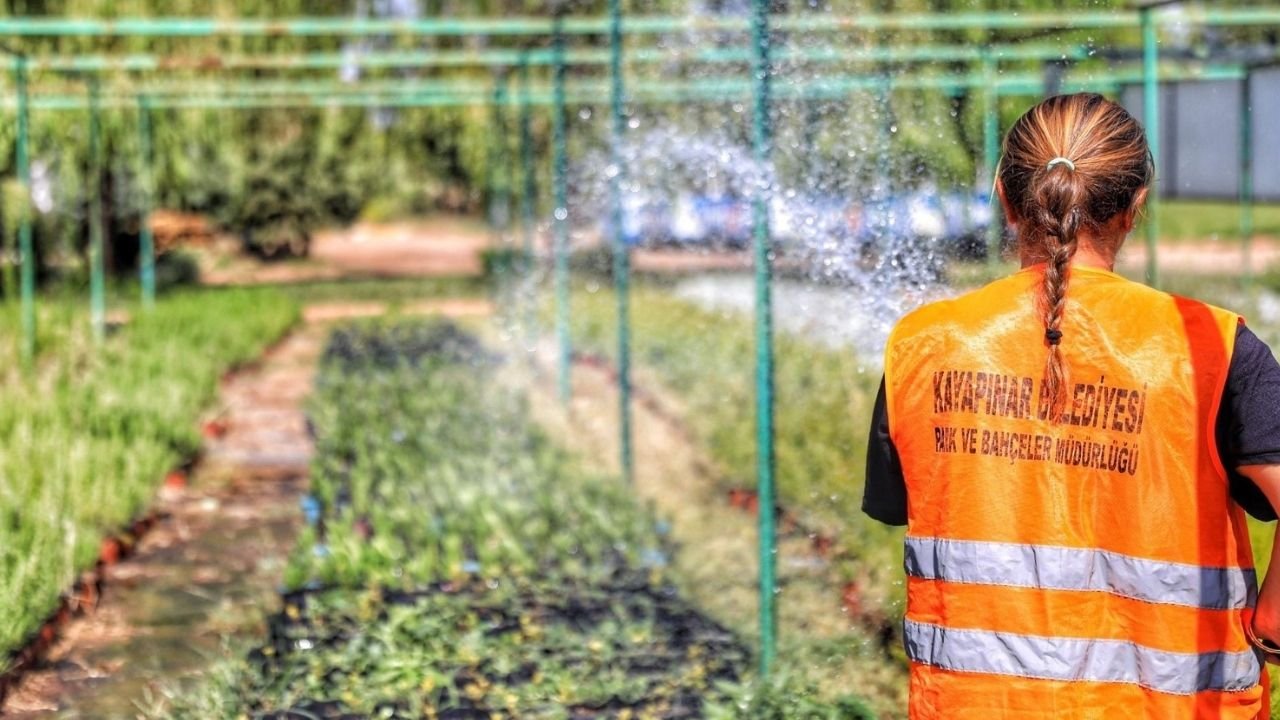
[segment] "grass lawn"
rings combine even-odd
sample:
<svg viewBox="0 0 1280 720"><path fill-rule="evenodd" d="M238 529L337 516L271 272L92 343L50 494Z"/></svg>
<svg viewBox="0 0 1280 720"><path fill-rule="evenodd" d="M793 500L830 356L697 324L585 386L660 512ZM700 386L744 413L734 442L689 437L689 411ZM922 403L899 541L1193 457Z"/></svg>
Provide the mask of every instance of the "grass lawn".
<svg viewBox="0 0 1280 720"><path fill-rule="evenodd" d="M1241 206L1235 202L1178 200L1162 202L1160 206L1160 234L1163 240L1181 241L1188 240L1234 240L1240 237ZM1256 235L1280 237L1280 205L1268 204L1259 204L1254 206L1254 229ZM1137 227L1134 238L1141 238L1144 231L1142 227Z"/></svg>

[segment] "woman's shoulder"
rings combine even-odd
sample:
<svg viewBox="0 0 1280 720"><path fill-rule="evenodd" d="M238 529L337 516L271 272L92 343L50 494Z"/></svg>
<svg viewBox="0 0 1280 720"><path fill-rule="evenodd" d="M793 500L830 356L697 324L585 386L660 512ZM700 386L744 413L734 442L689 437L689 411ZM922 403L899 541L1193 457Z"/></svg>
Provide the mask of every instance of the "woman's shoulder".
<svg viewBox="0 0 1280 720"><path fill-rule="evenodd" d="M936 322L959 319L967 317L984 315L994 306L1006 306L1010 298L1023 295L1030 282L1024 273L1016 273L998 279L980 287L966 290L944 298L937 299L923 304L906 314L900 319L895 328L913 328L930 325Z"/></svg>

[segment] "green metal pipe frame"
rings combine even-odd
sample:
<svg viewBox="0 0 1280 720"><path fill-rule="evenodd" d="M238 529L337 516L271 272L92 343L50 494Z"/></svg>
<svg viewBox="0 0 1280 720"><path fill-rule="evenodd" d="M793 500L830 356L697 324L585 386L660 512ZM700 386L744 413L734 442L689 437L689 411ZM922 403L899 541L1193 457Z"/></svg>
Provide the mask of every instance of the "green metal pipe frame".
<svg viewBox="0 0 1280 720"><path fill-rule="evenodd" d="M1144 122L1153 164L1157 169L1161 150L1159 102L1158 34L1153 7L1143 7L1140 14L1143 45L1143 74ZM1159 191L1148 193L1145 223L1146 263L1146 281L1153 287L1159 287L1157 251L1159 227Z"/></svg>
<svg viewBox="0 0 1280 720"><path fill-rule="evenodd" d="M537 203L537 184L532 131L531 105L529 101L530 83L529 65L520 63L518 70L520 89L519 117L520 153L521 158L523 194L521 205L523 220L523 249L521 270L524 288L528 291L532 288L532 275L534 263ZM524 319L527 343L532 347L536 338L536 308L532 298L526 298L526 315Z"/></svg>
<svg viewBox="0 0 1280 720"><path fill-rule="evenodd" d="M371 82L361 85L332 81L242 83L218 94L193 94L190 87L147 86L142 90L152 97L152 108L179 109L223 108L228 109L277 108L281 106L364 106L385 104L394 107L488 105L494 98L474 81L445 81L417 79L410 82ZM738 101L751 95L751 78L716 77L667 82L649 81L636 83L629 94L633 102ZM848 100L851 92L879 91L885 80L880 76L846 74L788 82L773 91L781 99ZM952 92L991 86L992 80L987 71L894 79L892 87ZM1108 70L1066 80L1063 90L1113 90L1129 83L1146 82L1147 69L1139 70ZM1245 72L1239 65L1172 65L1160 75L1172 81L1239 79ZM1042 94L1044 77L1035 72L996 74L995 85L1002 95ZM572 105L592 105L610 95L609 82L589 78L566 90L566 103ZM88 104L82 95L31 95L32 108L44 110L83 110ZM523 100L535 105L555 104L554 86L531 89ZM137 102L132 90L125 94L105 96L107 108L127 108ZM11 109L17 101L13 95L0 96L0 106Z"/></svg>
<svg viewBox="0 0 1280 720"><path fill-rule="evenodd" d="M762 181L757 187L753 201L753 240L755 275L755 307L757 470L759 567L759 626L760 632L759 667L762 677L769 677L776 654L776 540L774 486L774 397L772 292L772 246L769 223L770 188ZM753 116L753 149L758 171L764 173L771 164L772 149L771 106L771 76L773 69L770 58L769 0L752 0L752 27L754 99Z"/></svg>
<svg viewBox="0 0 1280 720"><path fill-rule="evenodd" d="M226 93L219 95L153 95L152 107L171 109L241 109L283 107L363 107L384 105L394 107L439 107L482 106L492 103L492 94L472 83L422 81L414 84L387 85L379 92L363 91L337 82L299 85L298 92L267 95ZM692 81L644 82L635 84L628 96L636 103L721 102L740 100L751 93L752 80L736 78L712 78ZM786 83L774 89L774 96L789 99L849 100L849 93L878 91L885 80L878 76L840 76ZM901 89L934 89L951 92L989 85L989 78L981 72L907 78L893 81L893 87ZM1099 72L1064 82L1062 89L1114 91L1123 85L1145 81L1145 72ZM1165 80L1238 80L1245 72L1239 66L1210 66L1201 68L1183 68L1161 73ZM1044 88L1042 76L1033 72L999 75L994 83L1001 95L1040 94ZM571 105L597 104L610 93L607 82L585 81L565 91L565 103ZM43 110L84 110L88 105L84 98L77 95L31 95L31 107ZM530 105L547 105L556 103L555 87L532 89L525 98ZM131 107L137 99L131 94L104 97L104 107ZM17 100L9 94L0 98L0 107L13 108Z"/></svg>
<svg viewBox="0 0 1280 720"><path fill-rule="evenodd" d="M500 242L505 236L510 215L509 189L510 183L506 173L508 164L506 139L507 133L506 121L504 111L508 101L508 79L505 73L501 73L496 78L493 92L492 117L494 140L491 146L488 161L490 165L491 181L490 219Z"/></svg>
<svg viewBox="0 0 1280 720"><path fill-rule="evenodd" d="M571 372L572 350L570 337L569 278L569 227L566 107L566 65L564 61L565 35L562 31L564 20L563 13L557 10L553 43L554 62L553 71L553 103L552 114L553 136L553 233L554 272L558 363L558 390L561 401L567 405L571 399Z"/></svg>
<svg viewBox="0 0 1280 720"><path fill-rule="evenodd" d="M551 50L494 48L483 50L446 50L378 51L357 55L331 52L267 55L198 56L136 54L126 55L46 55L29 57L30 71L119 72L210 71L257 69L284 70L332 70L354 67L366 69L395 68L513 67L522 63L534 66L553 65ZM1091 47L1076 44L1032 43L1028 44L1000 44L984 48L968 45L920 45L865 48L827 47L785 48L774 53L774 63L939 62L976 61L990 55L1001 61L1038 60L1087 60L1094 56ZM638 48L628 52L628 63L641 64L696 63L721 64L750 64L750 50L742 47L684 49ZM571 66L608 66L611 62L611 50L583 48L566 50L566 63Z"/></svg>
<svg viewBox="0 0 1280 720"><path fill-rule="evenodd" d="M988 264L993 267L999 263L1003 233L1003 225L995 186L997 167L999 159L999 93L994 58L984 57L982 64L982 73L988 82L984 84L982 117L983 137L983 183L990 188L990 196L991 220L988 224L986 241Z"/></svg>
<svg viewBox="0 0 1280 720"><path fill-rule="evenodd" d="M486 96L486 92L473 78L461 80L428 78L409 79L376 79L353 83L332 79L278 80L256 80L221 83L194 83L187 80L141 83L113 88L107 97L133 97L142 93L158 98L197 98L228 96L289 95L340 95L344 93L445 93L463 96ZM853 89L884 73L846 72L798 81L804 87L825 87L829 85L841 89ZM744 88L750 81L737 76L715 76L674 81L677 86L699 88ZM574 82L574 92L607 97L611 89L607 79L580 79ZM985 84L992 79L984 67L981 72L940 74L920 76L919 81L924 82L932 78L960 78L966 84ZM1235 66L1209 65L1196 67L1192 72L1200 76L1213 76L1224 72L1238 78L1240 70ZM648 92L671 86L673 81L650 80L639 83L638 90ZM1022 71L1010 76L1032 82L1042 76L1033 72ZM65 88L44 86L42 94L53 95L66 92ZM1104 75L1124 75L1123 71L1097 71ZM908 87L915 78L906 78L901 86Z"/></svg>
<svg viewBox="0 0 1280 720"><path fill-rule="evenodd" d="M335 16L276 19L223 19L202 17L132 18L105 19L29 17L0 19L0 35L15 37L198 37L251 36L288 37L333 36L351 37L381 35L454 37L479 35L498 36L548 36L557 32L570 35L606 35L609 31L608 17L585 17L554 20L543 17L387 19L361 19ZM1130 28L1138 22L1138 15L1132 10L1079 12L1026 12L982 11L955 13L871 13L854 16L815 15L782 15L771 21L777 30L791 32L821 32L998 29L1004 30ZM739 16L658 16L630 16L623 25L624 34L661 34L701 31L748 31L754 18ZM1177 21L1206 26L1280 25L1280 9L1267 7L1213 9L1189 7Z"/></svg>
<svg viewBox="0 0 1280 720"><path fill-rule="evenodd" d="M15 156L17 177L22 189L23 205L18 230L19 248L21 268L21 321L22 335L20 355L25 367L31 369L37 350L37 336L35 300L35 261L31 211L29 207L31 191L29 112L26 59L17 57L14 68L15 80L17 87L17 106Z"/></svg>
<svg viewBox="0 0 1280 720"><path fill-rule="evenodd" d="M148 312L154 309L156 291L155 280L155 256L154 241L150 221L154 200L153 145L150 100L147 95L139 95L138 101L139 165L140 191L140 254L139 265L142 308Z"/></svg>
<svg viewBox="0 0 1280 720"><path fill-rule="evenodd" d="M90 169L86 184L89 194L89 218L90 312L92 335L95 342L100 343L104 341L106 319L104 249L104 211L101 193L103 162L102 134L101 129L100 87L96 75L88 78L90 107L89 122L89 147Z"/></svg>
<svg viewBox="0 0 1280 720"><path fill-rule="evenodd" d="M1254 206L1253 166L1253 150L1252 84L1247 74L1241 81L1239 113L1240 112L1239 196L1240 212L1239 224L1243 267L1242 284L1246 291L1252 291L1254 278L1253 265Z"/></svg>
<svg viewBox="0 0 1280 720"><path fill-rule="evenodd" d="M622 66L623 45L621 0L609 0L610 25L611 127L611 166L608 171L613 235L613 265L618 333L619 435L621 472L628 486L634 483L634 463L632 443L631 388L630 259L623 224L622 186L625 164L622 150L626 125L624 110L624 82Z"/></svg>

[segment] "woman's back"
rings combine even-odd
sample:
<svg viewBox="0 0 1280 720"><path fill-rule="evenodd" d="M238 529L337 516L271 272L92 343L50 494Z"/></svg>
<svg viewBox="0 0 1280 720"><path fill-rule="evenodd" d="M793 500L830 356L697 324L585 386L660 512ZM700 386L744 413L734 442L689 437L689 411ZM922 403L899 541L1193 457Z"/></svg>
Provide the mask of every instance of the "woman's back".
<svg viewBox="0 0 1280 720"><path fill-rule="evenodd" d="M1042 376L1043 357L1025 350L1039 340L1035 296L1045 268L1036 266L957 299L927 306L903 320L895 331L886 360L886 396L892 436L908 485L908 605L905 634L912 665L911 718L1108 717L1127 707L1124 717L1256 717L1265 700L1259 681L1261 666L1243 632L1243 612L1254 601L1256 585L1243 515L1233 503L1212 442L1213 423L1239 319L1228 312L1154 291L1099 269L1073 268L1071 301L1061 331L1074 340L1064 351L1068 401L1054 418Z"/></svg>
<svg viewBox="0 0 1280 720"><path fill-rule="evenodd" d="M1266 716L1268 701L1261 658L1246 633L1258 595L1243 510L1236 503L1216 445L1215 426L1241 321L1233 313L1143 287L1109 271L1144 201L1153 171L1141 128L1123 108L1095 94L1051 97L1020 118L1006 137L997 186L1024 270L963 297L923 307L898 323L886 349L884 397L889 439L899 461L906 494L908 604L904 633L911 669L911 718L1253 718Z"/></svg>

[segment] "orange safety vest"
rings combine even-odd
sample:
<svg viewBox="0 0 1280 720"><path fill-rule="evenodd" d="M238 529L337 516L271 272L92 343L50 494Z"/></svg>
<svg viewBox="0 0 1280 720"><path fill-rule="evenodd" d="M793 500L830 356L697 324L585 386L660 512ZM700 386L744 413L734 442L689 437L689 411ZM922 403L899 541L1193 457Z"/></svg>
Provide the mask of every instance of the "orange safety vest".
<svg viewBox="0 0 1280 720"><path fill-rule="evenodd" d="M1046 353L1043 322L1034 302L1045 270L1037 265L958 298L921 307L896 325L885 353L886 397L891 437L901 458L909 498L905 562L908 582L904 638L910 664L910 719L1001 719L1147 718L1152 720L1267 718L1269 700L1263 664L1243 633L1256 601L1256 577L1243 510L1232 501L1214 440L1215 422L1240 318L1229 312L1147 288L1104 270L1072 267L1061 348L1067 373L1067 404L1062 416L1051 419L1041 391Z"/></svg>

